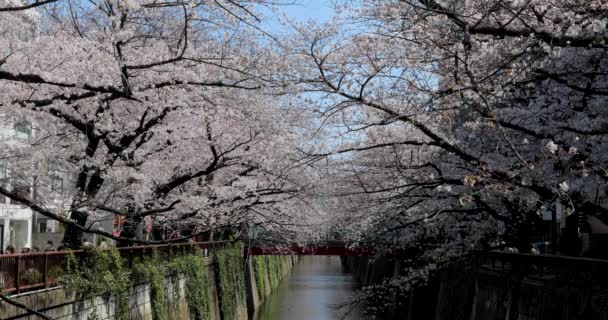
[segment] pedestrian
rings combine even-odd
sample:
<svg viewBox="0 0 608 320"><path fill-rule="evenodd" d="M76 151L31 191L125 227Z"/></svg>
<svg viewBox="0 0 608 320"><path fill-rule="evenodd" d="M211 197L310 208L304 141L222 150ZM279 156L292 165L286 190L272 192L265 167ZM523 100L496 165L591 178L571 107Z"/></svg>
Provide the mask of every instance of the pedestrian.
<svg viewBox="0 0 608 320"><path fill-rule="evenodd" d="M47 247L46 245L45 251L55 251L54 244L52 240L48 240L47 243Z"/></svg>
<svg viewBox="0 0 608 320"><path fill-rule="evenodd" d="M6 247L6 254L14 254L15 252L15 250L13 246L10 245Z"/></svg>

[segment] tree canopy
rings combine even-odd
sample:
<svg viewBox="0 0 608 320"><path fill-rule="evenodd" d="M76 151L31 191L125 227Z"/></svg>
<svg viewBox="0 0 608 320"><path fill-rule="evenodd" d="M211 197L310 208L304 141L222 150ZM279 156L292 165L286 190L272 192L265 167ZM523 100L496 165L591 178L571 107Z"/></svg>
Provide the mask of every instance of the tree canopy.
<svg viewBox="0 0 608 320"><path fill-rule="evenodd" d="M22 197L16 188L0 187L0 193L67 225L65 243L77 247L95 219L110 212L125 215L133 226L149 216L166 223L196 224L204 231L218 227L250 225L264 228L291 239L312 239L336 231L352 242L370 242L392 251L407 252L413 261L402 280L391 283L404 288L474 248L492 248L503 241L522 250L530 250L529 234L548 207L563 205L565 215L580 213L606 219L607 176L608 4L602 0L369 0L336 2L337 17L328 23L287 23L272 26L283 30L269 30L260 12L277 4L271 1L49 0L31 2L5 1L0 4L0 47L5 48L0 59L0 105L7 124L27 119L35 133L30 141L4 144L0 156L12 160L13 175L37 187L36 197ZM73 183L64 195L53 194L48 166L74 173ZM118 240L138 242L129 227Z"/></svg>

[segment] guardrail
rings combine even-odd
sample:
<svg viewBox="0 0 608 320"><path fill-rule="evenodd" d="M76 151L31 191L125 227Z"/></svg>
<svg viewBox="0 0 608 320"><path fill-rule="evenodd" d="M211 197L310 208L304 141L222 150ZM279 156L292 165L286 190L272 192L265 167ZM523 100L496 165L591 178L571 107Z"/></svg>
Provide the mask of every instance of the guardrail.
<svg viewBox="0 0 608 320"><path fill-rule="evenodd" d="M476 260L476 270L469 279L469 293L463 305L455 305L444 310L471 310L472 315L464 315L473 319L536 319L540 316L544 319L606 319L606 306L608 306L608 260L580 257L499 252L475 252L472 258ZM451 294L459 294L457 288ZM446 314L446 319L453 318Z"/></svg>
<svg viewBox="0 0 608 320"><path fill-rule="evenodd" d="M56 286L60 277L65 273L65 266L68 253L72 253L77 256L83 254L84 250L75 250L71 251L55 251L21 254L0 255L0 291L5 294L17 294L26 291L41 289ZM136 259L148 256L155 252L163 258L168 258L197 252L206 257L211 255L214 251L223 249L234 241L216 241L214 242L201 242L125 247L118 248L127 266L131 267Z"/></svg>
<svg viewBox="0 0 608 320"><path fill-rule="evenodd" d="M474 251L473 253L479 267L489 271L494 271L506 274L511 274L515 273L530 278L542 279L553 278L563 275L570 277L583 274L592 275L598 280L607 280L608 260L580 257L564 256L554 255L514 253L495 251Z"/></svg>

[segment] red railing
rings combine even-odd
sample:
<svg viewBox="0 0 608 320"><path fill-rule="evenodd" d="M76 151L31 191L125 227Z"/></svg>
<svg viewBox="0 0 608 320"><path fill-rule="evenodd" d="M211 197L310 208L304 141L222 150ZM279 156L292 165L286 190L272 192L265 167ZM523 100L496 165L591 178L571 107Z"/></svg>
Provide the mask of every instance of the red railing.
<svg viewBox="0 0 608 320"><path fill-rule="evenodd" d="M5 294L17 294L21 292L52 287L57 285L59 278L64 274L68 251L52 251L36 253L18 254L0 255L0 291ZM233 241L216 241L209 242L182 243L128 247L118 248L127 266L131 266L135 260L155 253L164 258L198 252L204 256L209 256L216 250L223 249ZM83 250L70 251L77 255L83 254Z"/></svg>
<svg viewBox="0 0 608 320"><path fill-rule="evenodd" d="M373 248L361 247L331 246L307 247L298 247L296 246L286 247L258 246L246 247L245 250L246 254L253 256L262 255L297 255L302 256L306 255L331 256L373 256L377 253Z"/></svg>

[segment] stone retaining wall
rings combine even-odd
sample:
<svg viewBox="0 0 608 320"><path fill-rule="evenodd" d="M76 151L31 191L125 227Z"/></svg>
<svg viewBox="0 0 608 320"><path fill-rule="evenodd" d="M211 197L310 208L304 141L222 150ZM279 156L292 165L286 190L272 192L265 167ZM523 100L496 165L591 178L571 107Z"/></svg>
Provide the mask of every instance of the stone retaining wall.
<svg viewBox="0 0 608 320"><path fill-rule="evenodd" d="M218 273L219 266L210 258L205 258L203 267L208 269L208 291L207 298L210 302L211 320L225 320L224 318L243 320L248 319L248 314L252 314L292 268L298 259L291 256L261 256L252 257L242 264L244 268L246 293L238 297L234 297L239 301L230 301L230 305L235 306L234 314L227 316L221 317L221 302L223 297L219 297L220 287ZM116 303L115 299L106 300L100 297L83 300L76 295L67 293L62 287L27 293L11 297L16 301L41 312L53 319L70 320L108 320L116 318ZM186 320L191 318L186 293L186 279L179 275L168 275L165 280L167 320ZM147 320L156 320L153 315L151 302L150 287L148 283L141 283L134 286L128 294L129 314L130 319ZM40 319L36 316L30 315L25 311L6 303L0 303L0 319L11 320ZM265 264L271 267L261 270L256 270L254 266L254 259L262 259ZM263 293L258 287L258 283L264 286ZM174 294L177 289L179 294Z"/></svg>
<svg viewBox="0 0 608 320"><path fill-rule="evenodd" d="M608 320L608 261L566 257L538 256L519 254L488 253L489 258L485 257L454 265L441 271L423 287L413 290L405 300L394 299L392 310L383 316L389 319L413 320L426 319L439 320ZM363 286L379 283L384 278L389 278L398 275L400 266L398 261L363 257L343 257L343 263Z"/></svg>
<svg viewBox="0 0 608 320"><path fill-rule="evenodd" d="M247 271L246 275L247 281L247 301L250 314L254 312L277 287L284 278L291 270L298 260L298 256L251 256L247 263Z"/></svg>

